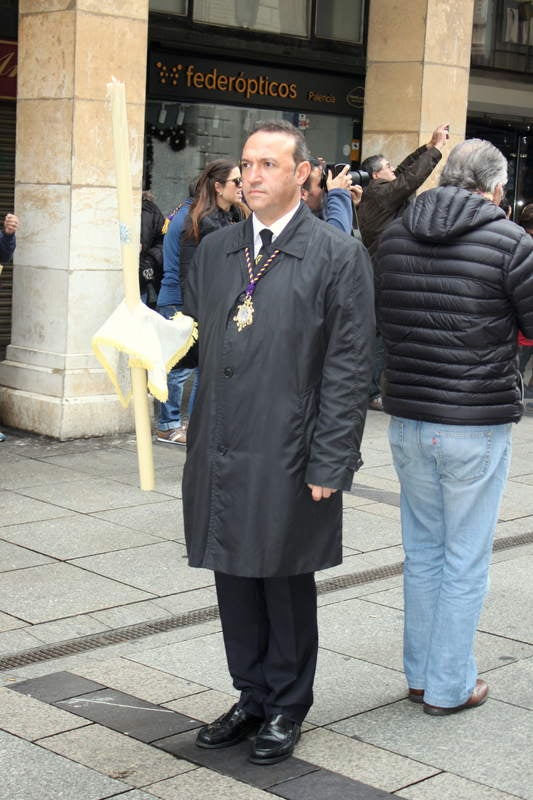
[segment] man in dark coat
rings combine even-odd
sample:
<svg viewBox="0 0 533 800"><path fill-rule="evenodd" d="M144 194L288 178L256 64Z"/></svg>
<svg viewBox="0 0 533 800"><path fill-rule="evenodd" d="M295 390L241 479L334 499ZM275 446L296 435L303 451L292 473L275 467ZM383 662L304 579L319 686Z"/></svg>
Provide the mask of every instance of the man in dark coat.
<svg viewBox="0 0 533 800"><path fill-rule="evenodd" d="M372 258L379 243L380 237L386 226L404 211L411 196L426 180L442 158L442 152L447 140L448 125L444 124L435 129L429 142L416 149L396 168L381 154L369 156L362 162L361 169L369 173L371 179L369 185L365 188L358 210L358 220L361 237ZM375 341L374 362L369 391L369 408L379 411L383 410L381 394L381 378L383 367L383 339L377 330Z"/></svg>
<svg viewBox="0 0 533 800"><path fill-rule="evenodd" d="M469 139L452 149L438 188L423 193L384 233L376 257L378 322L386 348L384 409L392 415L389 434L394 463L400 480L402 531L405 554L404 577L405 611L404 666L411 700L424 704L424 711L437 717L480 706L487 697L487 683L478 677L472 646L487 584L494 531L510 462L511 424L519 421L523 409L522 384L517 365L517 329L533 338L533 240L523 229L508 220L499 205L507 178L507 160L490 142Z"/></svg>
<svg viewBox="0 0 533 800"><path fill-rule="evenodd" d="M308 153L302 134L288 122L263 123L245 142L241 166L245 199L254 213L248 220L209 235L200 243L186 282L184 312L198 320L200 385L189 428L188 451L183 481L185 531L190 565L214 570L229 671L241 696L234 708L198 732L197 745L208 748L229 746L256 731L250 760L264 765L289 757L299 737L300 726L311 705L318 644L314 571L341 563L342 490L350 490L354 471L361 465L360 446L365 417L373 317L373 282L369 260L363 245L316 218L300 199L301 188L309 173Z"/></svg>

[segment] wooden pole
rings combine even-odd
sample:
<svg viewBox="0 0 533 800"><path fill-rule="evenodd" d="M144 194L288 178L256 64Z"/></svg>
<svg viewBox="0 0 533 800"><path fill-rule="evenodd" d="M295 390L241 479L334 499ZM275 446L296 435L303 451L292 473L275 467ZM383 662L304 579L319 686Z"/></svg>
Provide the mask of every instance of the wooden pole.
<svg viewBox="0 0 533 800"><path fill-rule="evenodd" d="M134 237L132 188L130 164L125 88L124 83L114 80L107 86L111 107L118 203L118 210L125 299L129 308L135 307L140 301L140 295L138 275L139 257L139 242ZM131 374L140 483L141 490L153 490L155 485L150 417L148 400L146 370L132 366Z"/></svg>

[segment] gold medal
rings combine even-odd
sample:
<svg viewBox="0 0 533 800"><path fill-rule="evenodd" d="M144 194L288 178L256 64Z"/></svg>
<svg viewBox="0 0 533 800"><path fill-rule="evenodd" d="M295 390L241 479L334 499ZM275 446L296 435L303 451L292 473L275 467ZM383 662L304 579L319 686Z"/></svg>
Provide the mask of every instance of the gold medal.
<svg viewBox="0 0 533 800"><path fill-rule="evenodd" d="M251 296L246 295L244 301L237 307L235 317L234 315L233 320L236 324L238 332L240 332L246 327L253 323L254 308Z"/></svg>

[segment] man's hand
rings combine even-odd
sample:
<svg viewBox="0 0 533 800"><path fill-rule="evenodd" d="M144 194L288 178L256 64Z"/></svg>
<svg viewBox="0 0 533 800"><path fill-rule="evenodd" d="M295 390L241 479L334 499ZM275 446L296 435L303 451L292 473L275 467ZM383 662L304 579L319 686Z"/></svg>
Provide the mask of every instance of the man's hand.
<svg viewBox="0 0 533 800"><path fill-rule="evenodd" d="M9 213L5 216L4 225L4 230L7 235L11 235L15 233L19 225L19 220L17 216L13 214Z"/></svg>
<svg viewBox="0 0 533 800"><path fill-rule="evenodd" d="M307 484L311 491L312 496L313 500L318 502L322 499L328 499L338 490L309 484Z"/></svg>
<svg viewBox="0 0 533 800"><path fill-rule="evenodd" d="M444 123L434 130L432 136L431 140L426 145L427 148L434 147L442 151L447 143L448 135L449 123Z"/></svg>
<svg viewBox="0 0 533 800"><path fill-rule="evenodd" d="M357 207L360 203L362 198L363 192L363 187L357 184L352 184L350 188L352 199L353 204Z"/></svg>
<svg viewBox="0 0 533 800"><path fill-rule="evenodd" d="M333 177L331 170L328 170L327 182L326 183L328 192L334 189L343 189L350 190L352 183L351 177L348 173L350 172L350 166L348 163L337 176Z"/></svg>

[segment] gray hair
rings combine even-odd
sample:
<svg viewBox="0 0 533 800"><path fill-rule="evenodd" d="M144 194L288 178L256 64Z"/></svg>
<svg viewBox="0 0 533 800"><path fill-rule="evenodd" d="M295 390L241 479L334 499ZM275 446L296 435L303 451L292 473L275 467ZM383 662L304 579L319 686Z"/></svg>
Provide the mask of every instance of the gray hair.
<svg viewBox="0 0 533 800"><path fill-rule="evenodd" d="M304 137L300 130L286 120L266 120L266 121L257 121L250 136L257 132L280 133L288 135L292 137L294 141L294 151L293 155L296 166L303 161L308 161L310 157L309 151Z"/></svg>
<svg viewBox="0 0 533 800"><path fill-rule="evenodd" d="M479 139L468 139L457 145L451 151L447 162L441 174L439 184L443 186L454 186L471 191L493 193L497 185L505 186L507 182L507 161L502 153L494 145L487 141Z"/></svg>
<svg viewBox="0 0 533 800"><path fill-rule="evenodd" d="M383 162L387 159L381 154L377 154L367 157L362 163L360 169L366 172L373 178L373 174L380 171L383 166Z"/></svg>

